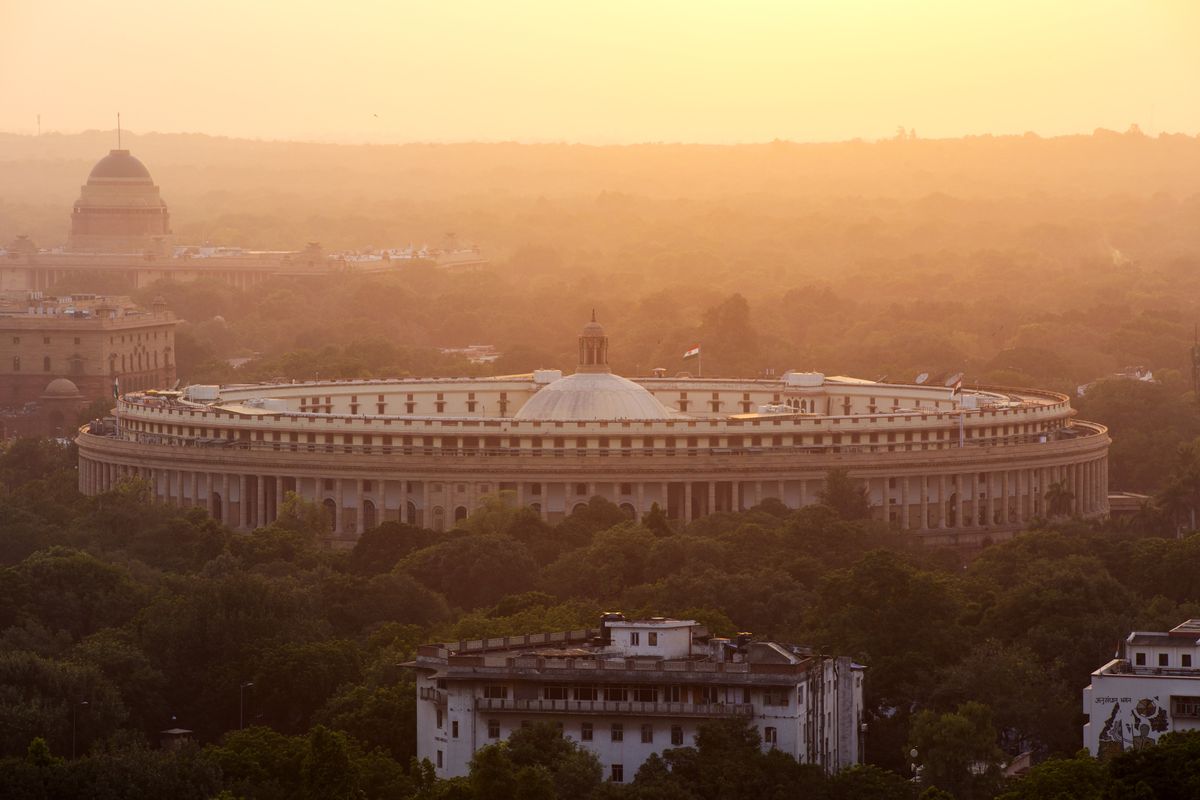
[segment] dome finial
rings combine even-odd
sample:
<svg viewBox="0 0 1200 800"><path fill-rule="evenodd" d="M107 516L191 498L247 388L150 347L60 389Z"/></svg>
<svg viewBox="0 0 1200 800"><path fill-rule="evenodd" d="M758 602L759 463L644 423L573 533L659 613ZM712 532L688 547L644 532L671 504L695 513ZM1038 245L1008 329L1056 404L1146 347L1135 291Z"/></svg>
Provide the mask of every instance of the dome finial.
<svg viewBox="0 0 1200 800"><path fill-rule="evenodd" d="M593 306L591 314L591 322L597 322L595 309Z"/></svg>

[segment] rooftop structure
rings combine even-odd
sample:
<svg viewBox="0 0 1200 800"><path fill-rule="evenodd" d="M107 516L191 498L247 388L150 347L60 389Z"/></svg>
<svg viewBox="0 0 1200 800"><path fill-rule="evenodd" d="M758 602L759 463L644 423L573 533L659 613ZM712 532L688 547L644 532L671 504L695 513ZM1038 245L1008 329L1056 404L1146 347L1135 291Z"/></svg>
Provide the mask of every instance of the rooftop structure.
<svg viewBox="0 0 1200 800"><path fill-rule="evenodd" d="M842 468L866 487L874 517L935 544L977 544L1010 536L1039 515L1101 516L1107 511L1107 431L1103 426L1076 420L1067 396L1040 390L976 387L959 392L949 387L887 383L791 372L775 379L621 378L608 371L607 335L589 325L580 337L580 365L573 376L550 370L491 378L438 378L188 387L182 394L128 392L119 403L121 426L80 433L81 490L101 492L127 474L151 479L156 495L169 502L202 506L234 528L251 529L272 521L287 490L327 507L335 543L350 545L361 531L392 518L444 531L466 517L488 493L505 492L553 524L599 496L638 519L655 504L681 523L717 512L745 510L773 497L793 509L817 503L829 469Z"/></svg>
<svg viewBox="0 0 1200 800"><path fill-rule="evenodd" d="M1083 729L1084 745L1093 755L1105 757L1152 743L1165 732L1200 729L1200 620L1189 619L1167 632L1134 631L1129 634L1116 657L1092 673L1091 683L1083 692L1083 711L1088 720Z"/></svg>
<svg viewBox="0 0 1200 800"><path fill-rule="evenodd" d="M466 775L472 754L531 721L550 722L598 756L609 780L628 782L651 753L693 744L697 727L706 720L738 718L759 729L765 749L779 749L804 763L816 764L832 772L862 761L862 668L847 658L817 654L808 648L755 639L751 634L739 634L736 640L713 637L695 621L660 618L629 620L619 613L608 613L595 629L420 646L412 666L418 674L418 757L430 759L442 777Z"/></svg>

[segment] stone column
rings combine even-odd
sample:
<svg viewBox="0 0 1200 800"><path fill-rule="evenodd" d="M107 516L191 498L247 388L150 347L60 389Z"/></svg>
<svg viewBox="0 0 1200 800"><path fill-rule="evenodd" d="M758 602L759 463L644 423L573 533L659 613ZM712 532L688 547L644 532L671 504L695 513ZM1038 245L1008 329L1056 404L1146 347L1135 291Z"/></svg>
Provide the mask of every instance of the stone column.
<svg viewBox="0 0 1200 800"><path fill-rule="evenodd" d="M334 533L339 534L346 532L345 517L345 510L344 481L340 477L336 479L335 489L336 493L336 515Z"/></svg>
<svg viewBox="0 0 1200 800"><path fill-rule="evenodd" d="M641 520L647 511L645 504L645 483L639 481L636 485L636 502L635 519Z"/></svg>
<svg viewBox="0 0 1200 800"><path fill-rule="evenodd" d="M684 500L683 519L685 523L692 521L692 482L689 480L684 483Z"/></svg>
<svg viewBox="0 0 1200 800"><path fill-rule="evenodd" d="M248 476L242 473L239 477L239 528L244 530L251 527L251 522L248 483Z"/></svg>
<svg viewBox="0 0 1200 800"><path fill-rule="evenodd" d="M985 499L984 504L984 521L985 527L990 527L994 525L996 506L994 494L995 474L989 472L985 473L984 486Z"/></svg>
<svg viewBox="0 0 1200 800"><path fill-rule="evenodd" d="M902 531L911 529L909 490L909 476L903 475L897 479L901 482L900 491L901 506L900 523Z"/></svg>
<svg viewBox="0 0 1200 800"><path fill-rule="evenodd" d="M278 520L284 494L284 480L282 475L275 476L275 483L273 508L273 512L268 520L268 524Z"/></svg>
<svg viewBox="0 0 1200 800"><path fill-rule="evenodd" d="M267 517L265 484L267 479L260 474L255 476L256 490L256 502L254 527L256 528L265 526Z"/></svg>
<svg viewBox="0 0 1200 800"><path fill-rule="evenodd" d="M944 529L947 527L946 500L946 475L938 475L938 512L937 529Z"/></svg>
<svg viewBox="0 0 1200 800"><path fill-rule="evenodd" d="M432 523L432 518L430 506L430 484L428 478L422 481L422 507L418 512L418 524L422 527L431 527ZM545 495L543 495L542 510L542 519L546 520L546 508Z"/></svg>
<svg viewBox="0 0 1200 800"><path fill-rule="evenodd" d="M716 483L713 481L708 481L707 484L707 514L712 514L716 512Z"/></svg>
<svg viewBox="0 0 1200 800"><path fill-rule="evenodd" d="M363 481L361 478L354 478L355 487L356 513L355 524L353 532L360 535L364 530L365 518L364 509L365 511ZM470 513L470 506L468 506L468 513Z"/></svg>
<svg viewBox="0 0 1200 800"><path fill-rule="evenodd" d="M919 484L920 492L920 522L918 528L921 530L927 530L929 526L928 509L928 494L929 490L927 473L920 476Z"/></svg>
<svg viewBox="0 0 1200 800"><path fill-rule="evenodd" d="M194 470L191 473L191 485L190 489L191 493L191 506L195 507L199 505L199 473Z"/></svg>
<svg viewBox="0 0 1200 800"><path fill-rule="evenodd" d="M754 505L759 505L762 503L763 495L763 482L760 480L754 482Z"/></svg>
<svg viewBox="0 0 1200 800"><path fill-rule="evenodd" d="M228 473L222 473L223 479L222 502L221 501L222 522L231 529L235 527L232 512L232 502L230 497L231 481L231 475Z"/></svg>
<svg viewBox="0 0 1200 800"><path fill-rule="evenodd" d="M808 481L802 478L799 482L799 507L802 508L808 505Z"/></svg>

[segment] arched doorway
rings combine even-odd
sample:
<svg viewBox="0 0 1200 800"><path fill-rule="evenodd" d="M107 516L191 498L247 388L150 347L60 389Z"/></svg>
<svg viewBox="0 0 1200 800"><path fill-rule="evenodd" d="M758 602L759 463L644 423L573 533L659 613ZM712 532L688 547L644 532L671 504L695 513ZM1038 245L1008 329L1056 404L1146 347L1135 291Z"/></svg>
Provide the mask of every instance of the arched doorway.
<svg viewBox="0 0 1200 800"><path fill-rule="evenodd" d="M370 500L364 500L362 510L362 519L361 532L373 528L377 525L376 516L376 509L374 503Z"/></svg>
<svg viewBox="0 0 1200 800"><path fill-rule="evenodd" d="M210 498L210 514L213 519L219 521L223 521L223 503L221 495L219 493L213 492Z"/></svg>
<svg viewBox="0 0 1200 800"><path fill-rule="evenodd" d="M465 506L459 506L455 508L454 515L454 521L457 523L463 521L467 518L467 510Z"/></svg>
<svg viewBox="0 0 1200 800"><path fill-rule="evenodd" d="M414 502L410 501L406 505L406 522L411 525L418 525L418 511Z"/></svg>
<svg viewBox="0 0 1200 800"><path fill-rule="evenodd" d="M435 506L432 510L432 528L436 531L443 531L445 526L445 514L444 509L440 506Z"/></svg>
<svg viewBox="0 0 1200 800"><path fill-rule="evenodd" d="M626 503L622 503L619 507L622 512L630 519L636 519L636 512L632 504Z"/></svg>

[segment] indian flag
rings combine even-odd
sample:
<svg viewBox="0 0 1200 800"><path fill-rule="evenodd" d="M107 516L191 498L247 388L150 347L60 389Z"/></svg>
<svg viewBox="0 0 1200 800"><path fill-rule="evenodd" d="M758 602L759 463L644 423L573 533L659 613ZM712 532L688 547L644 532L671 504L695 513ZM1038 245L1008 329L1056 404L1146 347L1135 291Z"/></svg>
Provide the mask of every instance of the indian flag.
<svg viewBox="0 0 1200 800"><path fill-rule="evenodd" d="M962 381L961 377L957 380L956 380L952 387L952 397L960 396L962 392Z"/></svg>
<svg viewBox="0 0 1200 800"><path fill-rule="evenodd" d="M699 343L685 352L682 357L685 360L699 357L701 352Z"/></svg>

